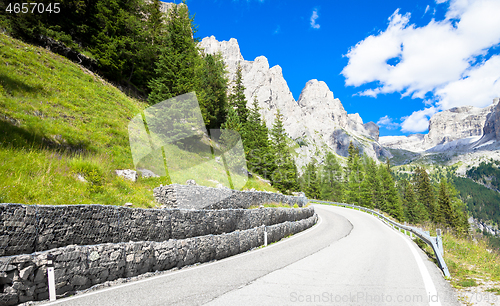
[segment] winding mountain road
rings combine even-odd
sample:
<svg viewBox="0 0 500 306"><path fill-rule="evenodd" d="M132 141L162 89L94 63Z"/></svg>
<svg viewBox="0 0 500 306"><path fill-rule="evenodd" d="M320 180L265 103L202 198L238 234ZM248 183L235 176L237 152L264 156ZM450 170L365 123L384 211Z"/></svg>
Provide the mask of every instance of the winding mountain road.
<svg viewBox="0 0 500 306"><path fill-rule="evenodd" d="M442 276L441 272L409 238L391 228L373 216L351 209L322 205L313 205L320 218L318 224L308 230L269 246L218 261L174 271L153 277L59 300L45 305L238 305L429 305L435 306L459 305L452 289Z"/></svg>

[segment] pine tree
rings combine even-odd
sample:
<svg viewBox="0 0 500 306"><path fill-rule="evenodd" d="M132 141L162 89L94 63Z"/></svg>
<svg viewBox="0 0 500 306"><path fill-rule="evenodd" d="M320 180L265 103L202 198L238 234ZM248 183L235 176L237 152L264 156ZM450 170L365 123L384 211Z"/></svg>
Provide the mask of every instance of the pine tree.
<svg viewBox="0 0 500 306"><path fill-rule="evenodd" d="M366 172L362 181L361 180L360 189L360 200L359 198L360 204L358 205L369 208L371 209L374 208L373 193L373 191L370 180L368 178Z"/></svg>
<svg viewBox="0 0 500 306"><path fill-rule="evenodd" d="M227 148L231 148L241 139L239 134L242 129L242 125L235 111L231 108L229 108L226 120L221 127L222 129L220 138L220 142ZM239 133L237 134L233 132Z"/></svg>
<svg viewBox="0 0 500 306"><path fill-rule="evenodd" d="M272 162L270 151L268 130L263 119L262 119L259 110L258 102L255 96L252 106L249 110L248 119L244 125L242 131L243 142L248 163L248 168L251 172L258 173L266 177L272 172Z"/></svg>
<svg viewBox="0 0 500 306"><path fill-rule="evenodd" d="M346 193L348 203L353 203L360 206L361 196L361 183L364 177L363 168L358 155L354 154L351 163L348 167L349 173L348 178L347 191Z"/></svg>
<svg viewBox="0 0 500 306"><path fill-rule="evenodd" d="M365 179L362 184L363 193L362 198L363 206L371 208L380 208L382 201L382 186L380 181L380 177L377 171L377 166L374 160L370 158L365 158L363 164L364 162L365 175Z"/></svg>
<svg viewBox="0 0 500 306"><path fill-rule="evenodd" d="M417 198L412 185L408 180L404 179L399 183L401 190L405 220L413 224L417 224L423 222L424 220L428 220L428 216L426 215L426 211L422 204L417 201Z"/></svg>
<svg viewBox="0 0 500 306"><path fill-rule="evenodd" d="M316 164L316 160L313 158L310 163L306 167L306 169L302 177L304 185L303 189L307 197L311 199L319 199L320 195L320 189L318 175L318 170Z"/></svg>
<svg viewBox="0 0 500 306"><path fill-rule="evenodd" d="M224 62L220 53L213 55L203 55L203 65L200 74L200 83L198 91L197 91L200 104L200 108L206 125L208 129L213 129L220 128L226 119L228 105L227 96L228 81L225 75L226 71Z"/></svg>
<svg viewBox="0 0 500 306"><path fill-rule="evenodd" d="M248 118L248 111L246 98L244 93L245 89L242 78L242 69L240 64L238 63L236 71L236 79L233 86L231 95L229 97L229 105L235 109L242 123L245 124Z"/></svg>
<svg viewBox="0 0 500 306"><path fill-rule="evenodd" d="M279 190L284 193L297 190L298 186L297 177L297 168L288 147L286 134L283 125L283 116L278 109L271 133L271 146L274 157L274 161L275 167L271 176L272 184Z"/></svg>
<svg viewBox="0 0 500 306"><path fill-rule="evenodd" d="M439 187L438 200L438 208L436 212L435 217L436 223L441 224L455 228L458 224L458 223L453 212L451 200L450 195L447 188L447 184L445 180L441 180Z"/></svg>
<svg viewBox="0 0 500 306"><path fill-rule="evenodd" d="M148 100L149 104L155 104L170 98L178 96L198 89L199 81L199 72L203 64L200 55L200 51L197 45L198 40L192 37L196 31L193 17L189 17L189 12L186 5L180 5L178 6L173 6L169 11L166 29L167 33L165 47L162 48L155 70L157 77L150 81L149 86L151 90Z"/></svg>
<svg viewBox="0 0 500 306"><path fill-rule="evenodd" d="M348 147L348 167L352 164L354 156L356 156L356 150L351 140Z"/></svg>
<svg viewBox="0 0 500 306"><path fill-rule="evenodd" d="M328 152L325 157L324 164L321 170L321 181L320 198L324 200L328 200L333 201L340 202L344 201L344 194L343 173L341 165L338 162L335 156L332 152Z"/></svg>
<svg viewBox="0 0 500 306"><path fill-rule="evenodd" d="M385 211L400 221L404 221L404 215L403 208L400 201L393 177L391 172L389 163L387 162L386 166L382 165L379 168L379 172L381 176L381 182L382 182L384 202L382 206L382 210Z"/></svg>
<svg viewBox="0 0 500 306"><path fill-rule="evenodd" d="M415 171L414 179L415 181L415 189L417 196L417 201L423 204L431 220L434 221L435 219L436 202L434 192L434 188L433 188L428 175L425 169L418 167Z"/></svg>

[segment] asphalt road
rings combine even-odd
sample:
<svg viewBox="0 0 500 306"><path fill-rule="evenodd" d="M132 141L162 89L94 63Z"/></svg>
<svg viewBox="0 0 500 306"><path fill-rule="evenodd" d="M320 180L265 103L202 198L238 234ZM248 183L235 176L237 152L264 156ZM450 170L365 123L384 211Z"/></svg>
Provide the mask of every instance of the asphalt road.
<svg viewBox="0 0 500 306"><path fill-rule="evenodd" d="M272 245L215 262L192 267L137 281L63 299L45 305L260 305L434 305L459 305L451 287L443 278L441 272L410 239L392 229L376 218L365 213L345 208L320 205L314 205L320 219L318 224L306 231Z"/></svg>

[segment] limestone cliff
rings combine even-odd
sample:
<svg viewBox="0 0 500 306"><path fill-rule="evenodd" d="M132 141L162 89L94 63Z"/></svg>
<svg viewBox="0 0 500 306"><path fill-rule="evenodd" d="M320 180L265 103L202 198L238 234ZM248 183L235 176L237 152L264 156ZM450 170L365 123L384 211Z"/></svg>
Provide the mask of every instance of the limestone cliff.
<svg viewBox="0 0 500 306"><path fill-rule="evenodd" d="M303 146L295 150L298 154L297 163L299 168L309 161L316 151L325 152L321 149L325 147L342 156L347 156L347 148L350 141L359 146L361 151L374 158L381 156L391 156L378 142L379 134L377 125L372 122L364 124L359 114L347 114L339 99L335 98L326 83L314 79L307 82L300 95L298 101L295 100L283 76L281 67L277 65L271 68L265 56L259 56L253 61L246 61L241 54L237 40L232 38L228 41L217 41L215 36L203 38L199 46L208 54L220 52L228 69L229 79L233 82L238 62L242 68L243 84L246 88L245 93L249 107L255 97L258 101L264 119L268 127L272 127L277 109L281 111L285 118L284 127L289 136Z"/></svg>
<svg viewBox="0 0 500 306"><path fill-rule="evenodd" d="M417 134L406 136L386 136L380 138L380 143L386 147L397 149L402 149L417 152L441 152L454 151L451 153L461 153L476 150L480 148L487 149L486 145L493 149L496 149L496 143L500 138L500 107L499 100L497 97L490 106L483 108L479 108L471 106L456 107L436 114L429 119L429 131L427 135Z"/></svg>

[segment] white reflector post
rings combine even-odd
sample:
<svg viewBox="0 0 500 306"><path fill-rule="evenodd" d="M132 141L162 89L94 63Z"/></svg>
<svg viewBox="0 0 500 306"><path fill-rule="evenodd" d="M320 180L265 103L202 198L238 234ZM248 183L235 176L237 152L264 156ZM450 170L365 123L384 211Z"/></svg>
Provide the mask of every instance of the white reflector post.
<svg viewBox="0 0 500 306"><path fill-rule="evenodd" d="M55 301L56 299L55 280L54 269L54 265L53 260L54 262L54 257L52 254L48 254L47 257L47 271L48 283L49 297L49 301Z"/></svg>
<svg viewBox="0 0 500 306"><path fill-rule="evenodd" d="M267 229L268 228L264 227L264 246L267 246Z"/></svg>

